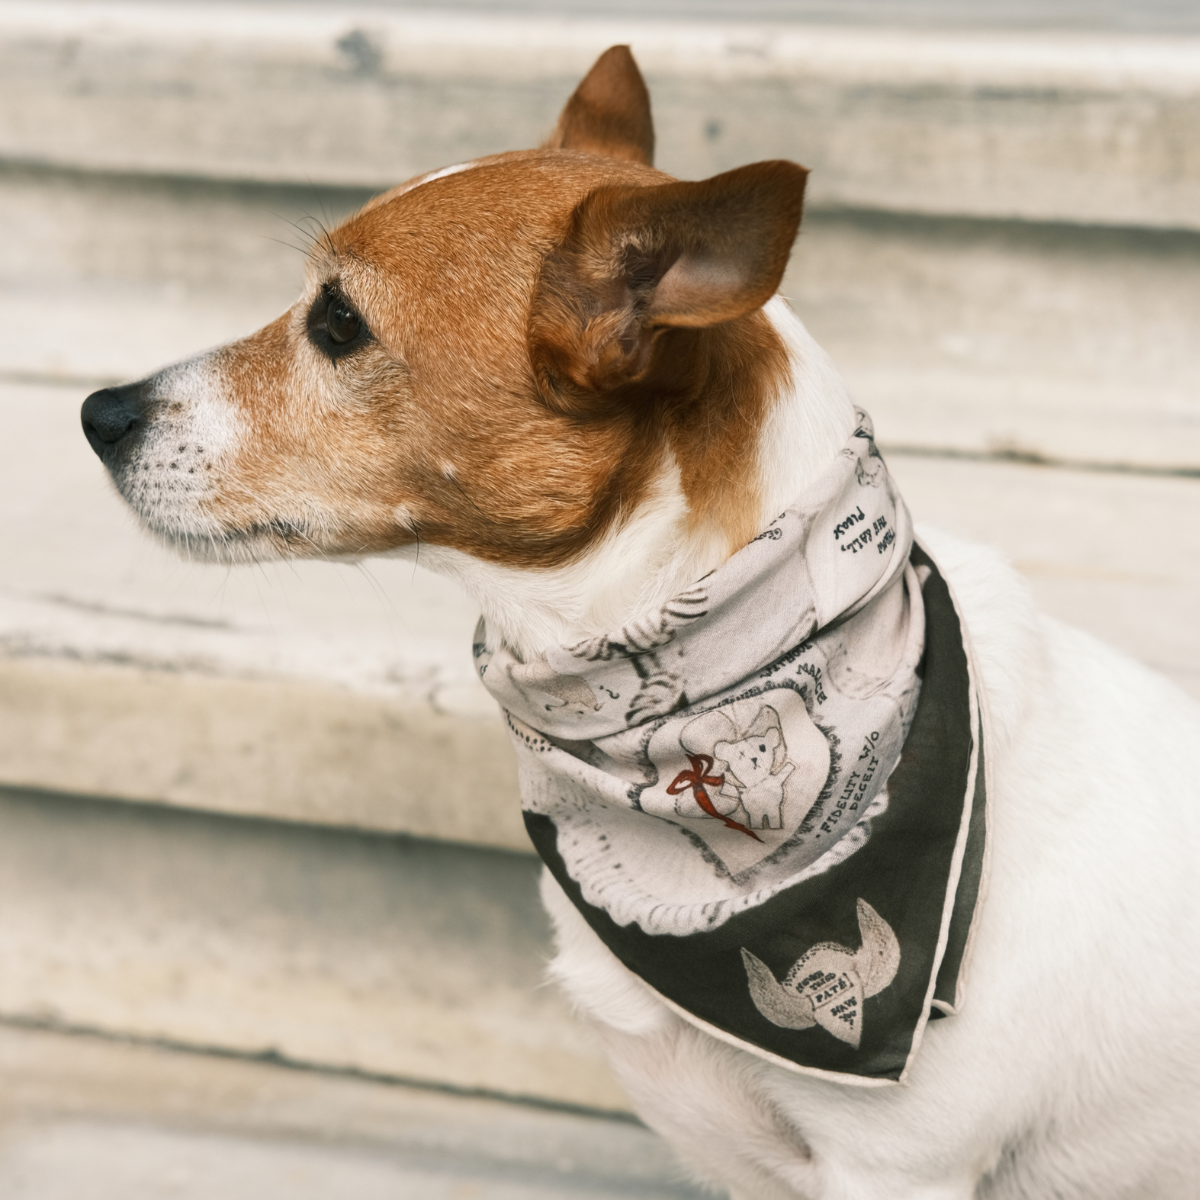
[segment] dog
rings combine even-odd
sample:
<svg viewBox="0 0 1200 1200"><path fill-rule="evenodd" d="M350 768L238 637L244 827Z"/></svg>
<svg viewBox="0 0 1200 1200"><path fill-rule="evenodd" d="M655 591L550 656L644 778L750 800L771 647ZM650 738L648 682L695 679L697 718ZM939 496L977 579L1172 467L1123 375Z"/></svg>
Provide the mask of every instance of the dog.
<svg viewBox="0 0 1200 1200"><path fill-rule="evenodd" d="M645 712L671 712L683 701L670 659L671 622L697 610L696 584L751 542L832 463L856 424L855 406L840 376L777 292L800 221L805 169L788 162L756 163L695 184L655 171L649 94L627 47L612 47L579 85L544 147L483 158L423 175L378 197L315 245L297 304L258 333L84 401L83 430L146 530L191 554L231 562L306 556L403 555L460 581L484 611L488 646L506 646L544 711L586 721L603 699L581 676L557 683L537 662L548 645L574 645L582 662L603 662L615 645L638 652ZM901 1085L869 1089L795 1071L713 1035L669 1004L610 952L550 874L543 887L558 939L553 975L602 1034L611 1063L639 1115L671 1143L694 1176L740 1200L1183 1200L1200 1194L1200 707L1162 679L1083 634L1037 614L1022 583L996 553L926 530L920 536L952 590L969 637L987 729L990 880L975 929L969 992L960 1012L931 1024ZM764 763L729 772L742 783L761 773L759 825L777 823L785 762L800 775L797 738L751 713L723 733L725 752L751 762L760 738ZM846 971L874 946L877 992L896 970L885 922L860 900L861 951L828 949ZM873 446L856 465L865 497L884 468ZM750 788L709 789L728 812Z"/></svg>

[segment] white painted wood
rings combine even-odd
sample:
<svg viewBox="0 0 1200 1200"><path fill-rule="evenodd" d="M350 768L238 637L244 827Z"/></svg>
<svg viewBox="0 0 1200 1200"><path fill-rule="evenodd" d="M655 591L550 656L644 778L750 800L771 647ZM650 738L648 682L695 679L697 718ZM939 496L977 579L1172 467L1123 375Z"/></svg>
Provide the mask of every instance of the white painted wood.
<svg viewBox="0 0 1200 1200"><path fill-rule="evenodd" d="M893 454L888 462L916 519L1001 548L1028 580L1039 608L1048 614L1091 633L1162 672L1196 697L1200 695L1200 519L1200 479L1113 474L991 462L961 461Z"/></svg>
<svg viewBox="0 0 1200 1200"><path fill-rule="evenodd" d="M364 564L298 563L234 569L183 563L137 528L78 429L79 391L25 385L0 389L0 553L0 783L38 787L527 849L508 742L494 703L474 677L469 644L478 613L453 585L399 560Z"/></svg>
<svg viewBox="0 0 1200 1200"><path fill-rule="evenodd" d="M593 1035L556 990L543 986L550 931L537 894L538 863L528 856L462 847L0 790L0 902L7 917L0 928L0 1020L73 1028L250 1056L274 1054L298 1064L614 1110L626 1108Z"/></svg>
<svg viewBox="0 0 1200 1200"><path fill-rule="evenodd" d="M350 1159L380 1160L450 1176L452 1200L497 1200L491 1193L470 1189L496 1183L558 1184L553 1197L577 1196L576 1188L613 1188L619 1196L657 1200L691 1195L678 1180L676 1161L657 1137L629 1118L577 1113L350 1075L95 1036L0 1024L0 1128L6 1168L12 1169L15 1148L28 1136L81 1124L88 1130L166 1131L226 1142L236 1150L243 1139L264 1145L279 1156L273 1176L254 1178L258 1191L235 1176L230 1192L213 1185L221 1154L220 1144L199 1160L191 1154L188 1172L159 1154L127 1155L132 1162L151 1160L153 1168L122 1183L147 1190L113 1190L119 1200L309 1200L309 1193L293 1190L309 1181L287 1151L316 1143ZM359 1195L324 1178L327 1187L312 1193L312 1200L341 1200ZM389 1200L430 1200L431 1193L402 1183L388 1193ZM57 1194L32 1187L23 1193L4 1189L6 1200L60 1200ZM96 1196L86 1175L76 1175L63 1200ZM108 1156L104 1164L118 1181L131 1165ZM79 1164L68 1160L44 1165L67 1172ZM104 1152L87 1137L92 1153Z"/></svg>

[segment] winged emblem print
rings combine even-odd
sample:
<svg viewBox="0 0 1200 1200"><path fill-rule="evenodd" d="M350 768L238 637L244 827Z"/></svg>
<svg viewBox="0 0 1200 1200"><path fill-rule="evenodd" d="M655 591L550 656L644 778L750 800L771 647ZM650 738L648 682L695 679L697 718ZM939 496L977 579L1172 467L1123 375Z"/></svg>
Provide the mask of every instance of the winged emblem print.
<svg viewBox="0 0 1200 1200"><path fill-rule="evenodd" d="M884 990L895 978L901 958L899 942L891 928L866 900L857 899L857 914L862 946L855 952L833 942L818 943L800 957L780 983L768 966L746 948L741 951L748 978L750 994L759 1012L768 1020L781 1028L802 1029L816 1025L857 1049L861 1040L864 1000Z"/></svg>

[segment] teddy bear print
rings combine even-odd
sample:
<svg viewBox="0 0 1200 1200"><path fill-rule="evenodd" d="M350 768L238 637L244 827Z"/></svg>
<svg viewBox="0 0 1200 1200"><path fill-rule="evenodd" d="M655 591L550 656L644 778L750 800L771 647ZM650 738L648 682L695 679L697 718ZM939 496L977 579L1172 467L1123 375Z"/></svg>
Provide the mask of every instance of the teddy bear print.
<svg viewBox="0 0 1200 1200"><path fill-rule="evenodd" d="M599 710L601 706L597 696L585 679L574 675L560 675L542 658L527 664L510 664L508 669L509 677L527 700L548 712L562 711L560 715L586 716Z"/></svg>
<svg viewBox="0 0 1200 1200"><path fill-rule="evenodd" d="M689 752L708 754L714 762L714 779L720 777L720 790L711 795L713 805L722 816L738 815L749 829L782 829L784 820L785 785L796 768L789 759L779 714L773 706L763 704L747 726L735 722L728 713L717 710L706 714L689 723L680 734L681 745Z"/></svg>
<svg viewBox="0 0 1200 1200"><path fill-rule="evenodd" d="M875 444L871 427L865 413L859 411L857 415L859 422L854 432L854 436L866 440L868 444L868 455L865 460L860 459L856 466L856 477L860 487L881 487L885 471L884 461Z"/></svg>
<svg viewBox="0 0 1200 1200"><path fill-rule="evenodd" d="M871 454L866 461L860 460L856 466L856 477L860 486L869 487L880 487L883 481L884 467L882 459L872 445Z"/></svg>
<svg viewBox="0 0 1200 1200"><path fill-rule="evenodd" d="M714 756L727 764L725 772L726 784L721 793L728 795L731 784L747 817L747 824L752 829L777 829L783 826L783 806L786 782L796 766L789 761L778 716L770 706L764 706L755 722L756 729L738 741L718 741L714 747Z"/></svg>
<svg viewBox="0 0 1200 1200"><path fill-rule="evenodd" d="M624 626L617 634L590 638L568 647L570 654L588 661L608 661L615 656L634 658L639 655L650 654L673 641L678 631L693 621L707 615L708 591L702 584L698 584L677 595L659 608Z"/></svg>

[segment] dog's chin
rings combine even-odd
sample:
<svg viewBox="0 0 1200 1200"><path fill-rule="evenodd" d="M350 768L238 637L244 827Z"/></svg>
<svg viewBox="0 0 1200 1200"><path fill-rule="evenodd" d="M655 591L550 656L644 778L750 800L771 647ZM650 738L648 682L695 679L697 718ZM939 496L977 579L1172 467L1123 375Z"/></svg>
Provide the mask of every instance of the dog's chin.
<svg viewBox="0 0 1200 1200"><path fill-rule="evenodd" d="M315 558L351 561L360 556L351 551L323 546L305 522L281 517L255 522L244 527L225 529L207 525L165 522L160 518L139 514L142 525L156 540L189 561L230 566L285 560Z"/></svg>

